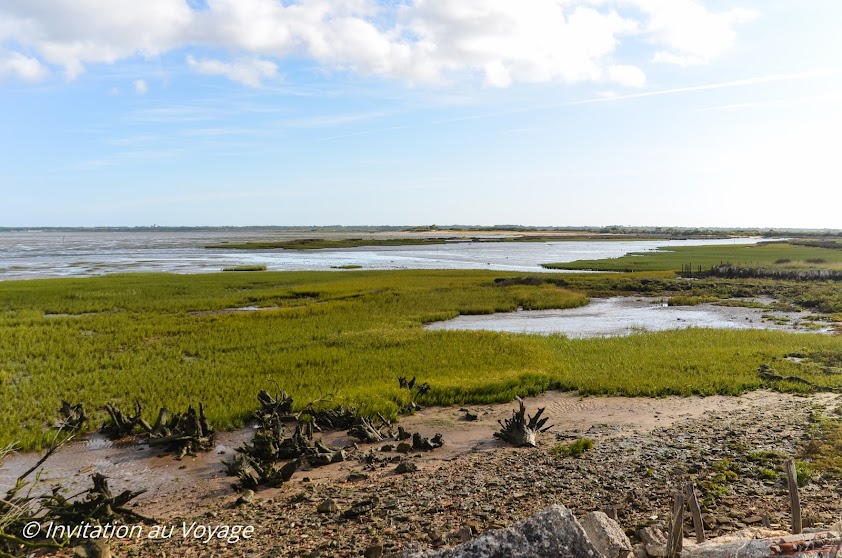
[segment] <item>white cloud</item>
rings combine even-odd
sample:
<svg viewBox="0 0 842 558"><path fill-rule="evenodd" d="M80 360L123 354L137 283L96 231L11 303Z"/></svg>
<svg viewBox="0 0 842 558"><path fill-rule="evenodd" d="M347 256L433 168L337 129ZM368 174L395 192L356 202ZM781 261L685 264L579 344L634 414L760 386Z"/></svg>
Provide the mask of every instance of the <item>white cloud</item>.
<svg viewBox="0 0 842 558"><path fill-rule="evenodd" d="M423 59L426 64L422 72L412 74L413 59L406 71L418 79L439 78L456 73L481 73L487 85L504 87L513 82L544 82L549 81L574 82L611 80L605 61L616 50L621 35L634 31L637 26L634 21L621 17L615 10L601 11L582 5L571 8L554 0L534 0L530 2L512 2L508 0L417 0L413 6L404 9L405 26L411 36L416 37L412 50L414 55Z"/></svg>
<svg viewBox="0 0 842 558"><path fill-rule="evenodd" d="M700 0L407 0L397 3L374 0L205 0L200 10L181 0L6 0L0 6L0 44L17 44L32 55L29 72L4 70L17 76L32 75L46 64L60 66L70 79L79 75L91 64L112 63L131 57L153 57L184 48L196 49L186 63L197 72L223 76L253 87L277 75L277 61L292 56L311 59L324 68L419 82L439 82L478 78L491 88L526 82L611 83L639 88L646 81L643 70L622 60L621 42L633 36L651 45L651 60L688 66L708 63L735 45L736 25L754 17L754 13L736 8L720 11L708 10ZM205 47L234 53L231 60L203 59L199 55Z"/></svg>
<svg viewBox="0 0 842 558"><path fill-rule="evenodd" d="M144 95L148 93L149 88L148 84L145 80L141 79L136 79L133 83L134 88L136 93L140 95Z"/></svg>
<svg viewBox="0 0 842 558"><path fill-rule="evenodd" d="M698 0L625 0L645 13L649 19L645 24L644 29L650 43L666 47L656 52L653 57L653 61L671 63L683 66L704 65L734 46L736 39L735 25L749 21L759 16L756 12L738 8L717 12L710 11Z"/></svg>
<svg viewBox="0 0 842 558"><path fill-rule="evenodd" d="M263 79L275 77L277 73L277 65L272 62L258 58L245 58L229 63L213 59L196 60L193 56L187 56L187 63L196 72L209 75L221 75L251 87L260 87Z"/></svg>
<svg viewBox="0 0 842 558"><path fill-rule="evenodd" d="M0 79L9 76L17 78L26 81L38 81L47 77L49 71L38 59L26 56L17 52L6 52L0 48Z"/></svg>
<svg viewBox="0 0 842 558"><path fill-rule="evenodd" d="M182 44L185 38L184 33L190 30L193 11L183 0L146 0L139 2L132 0L6 0L0 8L0 41L11 40L29 47L48 63L63 67L68 78L75 78L84 71L86 63L112 63L130 56L156 56Z"/></svg>
<svg viewBox="0 0 842 558"><path fill-rule="evenodd" d="M607 68L607 74L610 81L629 87L639 88L644 86L646 82L646 77L643 71L638 67L630 65L614 65Z"/></svg>

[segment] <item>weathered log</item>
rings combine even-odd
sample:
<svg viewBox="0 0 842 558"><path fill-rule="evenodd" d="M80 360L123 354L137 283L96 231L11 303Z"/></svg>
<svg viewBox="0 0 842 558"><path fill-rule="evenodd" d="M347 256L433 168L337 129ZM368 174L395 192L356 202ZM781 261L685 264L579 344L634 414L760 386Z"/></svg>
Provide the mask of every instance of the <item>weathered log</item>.
<svg viewBox="0 0 842 558"><path fill-rule="evenodd" d="M383 437L381 434L373 425L369 420L363 417L358 417L356 423L348 430L347 434L369 444L383 441Z"/></svg>
<svg viewBox="0 0 842 558"><path fill-rule="evenodd" d="M262 407L263 412L270 414L287 414L292 412L293 398L284 391L282 391L278 399L273 398L266 390L260 390L257 397Z"/></svg>
<svg viewBox="0 0 842 558"><path fill-rule="evenodd" d="M281 391L277 399L273 397L265 390L260 390L257 397L261 406L260 410L253 412L253 415L258 424L262 426L271 422L292 422L298 420L298 415L292 413L293 403L293 398L284 391Z"/></svg>
<svg viewBox="0 0 842 558"><path fill-rule="evenodd" d="M501 427L499 431L494 433L494 436L518 447L536 447L536 437L538 433L547 431L552 425L544 428L544 424L547 422L548 418L541 418L545 408L539 408L538 412L533 416L529 416L527 421L525 405L522 399L517 397L519 404L519 411L513 413L512 418L504 421L498 421Z"/></svg>
<svg viewBox="0 0 842 558"><path fill-rule="evenodd" d="M213 448L215 432L207 421L202 403L200 403L198 413L191 405L184 414L176 414L167 419L169 414L166 408L161 408L155 424L148 433L149 438L147 443L151 446L161 446L168 450L176 453L176 458L180 459L186 455L194 455L201 451L208 451Z"/></svg>
<svg viewBox="0 0 842 558"><path fill-rule="evenodd" d="M80 524L94 520L103 523L108 523L116 521L123 521L152 523L153 520L124 507L132 500L146 491L135 491L126 490L115 496L111 493L106 476L95 472L92 476L93 486L84 494L84 498L69 500L60 494L61 487L55 487L50 495L43 497L43 507L48 518L66 525Z"/></svg>
<svg viewBox="0 0 842 558"><path fill-rule="evenodd" d="M105 409L111 419L103 425L100 430L104 434L111 439L119 439L133 434L137 426L147 425L141 417L142 412L142 408L138 400L135 404L135 414L132 416L126 416L116 405L109 403L105 405Z"/></svg>
<svg viewBox="0 0 842 558"><path fill-rule="evenodd" d="M304 412L310 416L315 426L320 429L331 430L345 430L353 426L358 416L356 407L346 407L341 405L332 409L317 411L311 408L305 408Z"/></svg>
<svg viewBox="0 0 842 558"><path fill-rule="evenodd" d="M412 437L413 441L412 445L414 449L425 451L431 451L443 445L443 436L438 432L432 439L422 438L419 433L414 433Z"/></svg>
<svg viewBox="0 0 842 558"><path fill-rule="evenodd" d="M169 410L165 407L161 407L157 416L155 424L151 427L147 429L147 432L155 436L164 436L169 434L168 432L164 432L169 416Z"/></svg>
<svg viewBox="0 0 842 558"><path fill-rule="evenodd" d="M259 462L247 454L239 454L230 461L225 462L229 474L238 478L242 487L248 489L254 489L262 485L277 487L289 480L300 465L300 460L291 460L280 468L273 463L263 463Z"/></svg>

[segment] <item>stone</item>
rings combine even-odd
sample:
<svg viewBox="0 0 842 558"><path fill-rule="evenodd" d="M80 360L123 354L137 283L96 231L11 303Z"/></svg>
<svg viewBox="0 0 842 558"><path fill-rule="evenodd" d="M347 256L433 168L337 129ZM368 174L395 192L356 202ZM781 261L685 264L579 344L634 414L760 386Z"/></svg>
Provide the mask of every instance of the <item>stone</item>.
<svg viewBox="0 0 842 558"><path fill-rule="evenodd" d="M422 552L405 553L403 558L600 558L599 552L589 540L583 528L569 510L562 505L555 504L524 520L504 529L487 531L481 534L475 539L452 548Z"/></svg>
<svg viewBox="0 0 842 558"><path fill-rule="evenodd" d="M244 491L242 495L237 499L236 504L239 505L243 505L251 503L255 495L255 491L249 489Z"/></svg>
<svg viewBox="0 0 842 558"><path fill-rule="evenodd" d="M412 451L412 445L408 443L404 442L402 442L397 445L396 451L399 453L408 453Z"/></svg>
<svg viewBox="0 0 842 558"><path fill-rule="evenodd" d="M418 470L418 466L414 462L403 461L396 467L395 472L400 474L404 474L416 472Z"/></svg>
<svg viewBox="0 0 842 558"><path fill-rule="evenodd" d="M608 517L604 512L596 511L587 514L579 520L589 539L602 555L608 558L627 558L631 556L632 550L631 542L616 522Z"/></svg>
<svg viewBox="0 0 842 558"><path fill-rule="evenodd" d="M835 532L826 532L819 533L813 533L771 538L733 540L726 542L720 542L717 538L682 552L682 558L730 558L736 556L743 558L770 558L783 555L793 558L819 558L828 556L842 544L842 534Z"/></svg>
<svg viewBox="0 0 842 558"><path fill-rule="evenodd" d="M320 513L334 513L338 512L338 507L334 500L329 498L324 500L317 505L317 511Z"/></svg>
<svg viewBox="0 0 842 558"><path fill-rule="evenodd" d="M645 549L648 555L654 558L661 558L666 556L667 537L659 527L650 526L641 528L639 532L640 539L644 543Z"/></svg>
<svg viewBox="0 0 842 558"><path fill-rule="evenodd" d="M383 555L383 544L377 544L368 547L364 552L364 558L381 558Z"/></svg>

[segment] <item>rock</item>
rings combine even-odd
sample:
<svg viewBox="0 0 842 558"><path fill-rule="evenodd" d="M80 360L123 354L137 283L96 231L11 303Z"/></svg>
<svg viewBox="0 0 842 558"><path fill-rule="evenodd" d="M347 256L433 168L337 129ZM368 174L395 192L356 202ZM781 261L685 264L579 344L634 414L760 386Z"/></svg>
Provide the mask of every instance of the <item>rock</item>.
<svg viewBox="0 0 842 558"><path fill-rule="evenodd" d="M661 558L666 556L667 537L659 527L649 526L640 529L639 534L640 538L643 542L648 555L655 558Z"/></svg>
<svg viewBox="0 0 842 558"><path fill-rule="evenodd" d="M112 558L112 555L109 543L107 539L94 539L89 542L90 554L92 558Z"/></svg>
<svg viewBox="0 0 842 558"><path fill-rule="evenodd" d="M632 552L632 547L628 538L616 522L611 519L604 512L596 511L587 514L580 519L580 523L591 542L605 558L628 558Z"/></svg>
<svg viewBox="0 0 842 558"><path fill-rule="evenodd" d="M383 555L383 544L377 544L369 547L364 551L364 558L381 558Z"/></svg>
<svg viewBox="0 0 842 558"><path fill-rule="evenodd" d="M418 470L418 466L414 462L403 461L396 467L395 472L400 474L404 474L416 472Z"/></svg>
<svg viewBox="0 0 842 558"><path fill-rule="evenodd" d="M236 500L236 505L243 505L251 503L254 497L255 493L253 490L249 489L244 491L242 495Z"/></svg>
<svg viewBox="0 0 842 558"><path fill-rule="evenodd" d="M112 554L107 540L103 539L90 539L85 544L73 547L73 558L111 558Z"/></svg>
<svg viewBox="0 0 842 558"><path fill-rule="evenodd" d="M411 444L404 442L402 442L397 445L396 451L399 453L407 453L411 452L413 448Z"/></svg>
<svg viewBox="0 0 842 558"><path fill-rule="evenodd" d="M336 503L331 499L329 498L324 500L317 505L317 511L320 513L334 513L338 512L338 507Z"/></svg>
<svg viewBox="0 0 842 558"><path fill-rule="evenodd" d="M716 539L703 543L681 553L682 558L730 558L736 556L743 558L769 558L784 555L794 558L819 558L823 556L831 556L833 551L842 543L842 534L834 532L822 532L761 539L742 539L723 543Z"/></svg>
<svg viewBox="0 0 842 558"><path fill-rule="evenodd" d="M367 480L370 476L369 474L359 471L352 471L347 478L348 481L353 482Z"/></svg>
<svg viewBox="0 0 842 558"><path fill-rule="evenodd" d="M356 502L347 510L342 513L342 517L346 519L355 518L368 513L377 507L379 502L377 498L374 497L370 499Z"/></svg>
<svg viewBox="0 0 842 558"><path fill-rule="evenodd" d="M600 558L599 552L588 539L586 533L571 512L563 505L553 505L524 520L504 529L483 532L475 539L452 548L418 553L405 553L404 558L587 558Z"/></svg>

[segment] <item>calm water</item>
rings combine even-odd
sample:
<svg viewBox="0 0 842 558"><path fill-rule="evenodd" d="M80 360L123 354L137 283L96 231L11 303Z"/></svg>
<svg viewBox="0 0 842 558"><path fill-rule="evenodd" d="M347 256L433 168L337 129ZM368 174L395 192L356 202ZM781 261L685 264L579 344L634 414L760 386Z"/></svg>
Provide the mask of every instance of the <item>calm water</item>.
<svg viewBox="0 0 842 558"><path fill-rule="evenodd" d="M235 250L207 249L203 246L224 241L239 242L251 240L284 240L302 233L241 231L117 232L94 231L72 232L42 231L0 231L0 280L46 277L79 277L121 272L154 272L199 273L215 272L232 265L261 264L272 270L329 270L334 266L358 265L365 269L490 269L510 271L545 271L539 263L618 257L630 252L653 250L659 246L677 246L732 243L755 243L756 239L660 241L617 241L587 242L575 241L511 243L459 242L428 246L406 246L303 251L269 250L250 252Z"/></svg>
<svg viewBox="0 0 842 558"><path fill-rule="evenodd" d="M758 308L730 307L705 304L694 306L666 306L655 299L645 298L614 297L603 299L592 299L588 305L573 309L524 311L486 315L467 315L427 325L425 329L464 330L483 330L518 333L561 334L571 338L621 336L643 331L661 331L693 327L727 329L769 329L831 333L829 328L818 330L812 328L813 322L804 319L809 313L795 313L773 312ZM787 322L778 324L775 320L764 319L763 315L772 315Z"/></svg>

